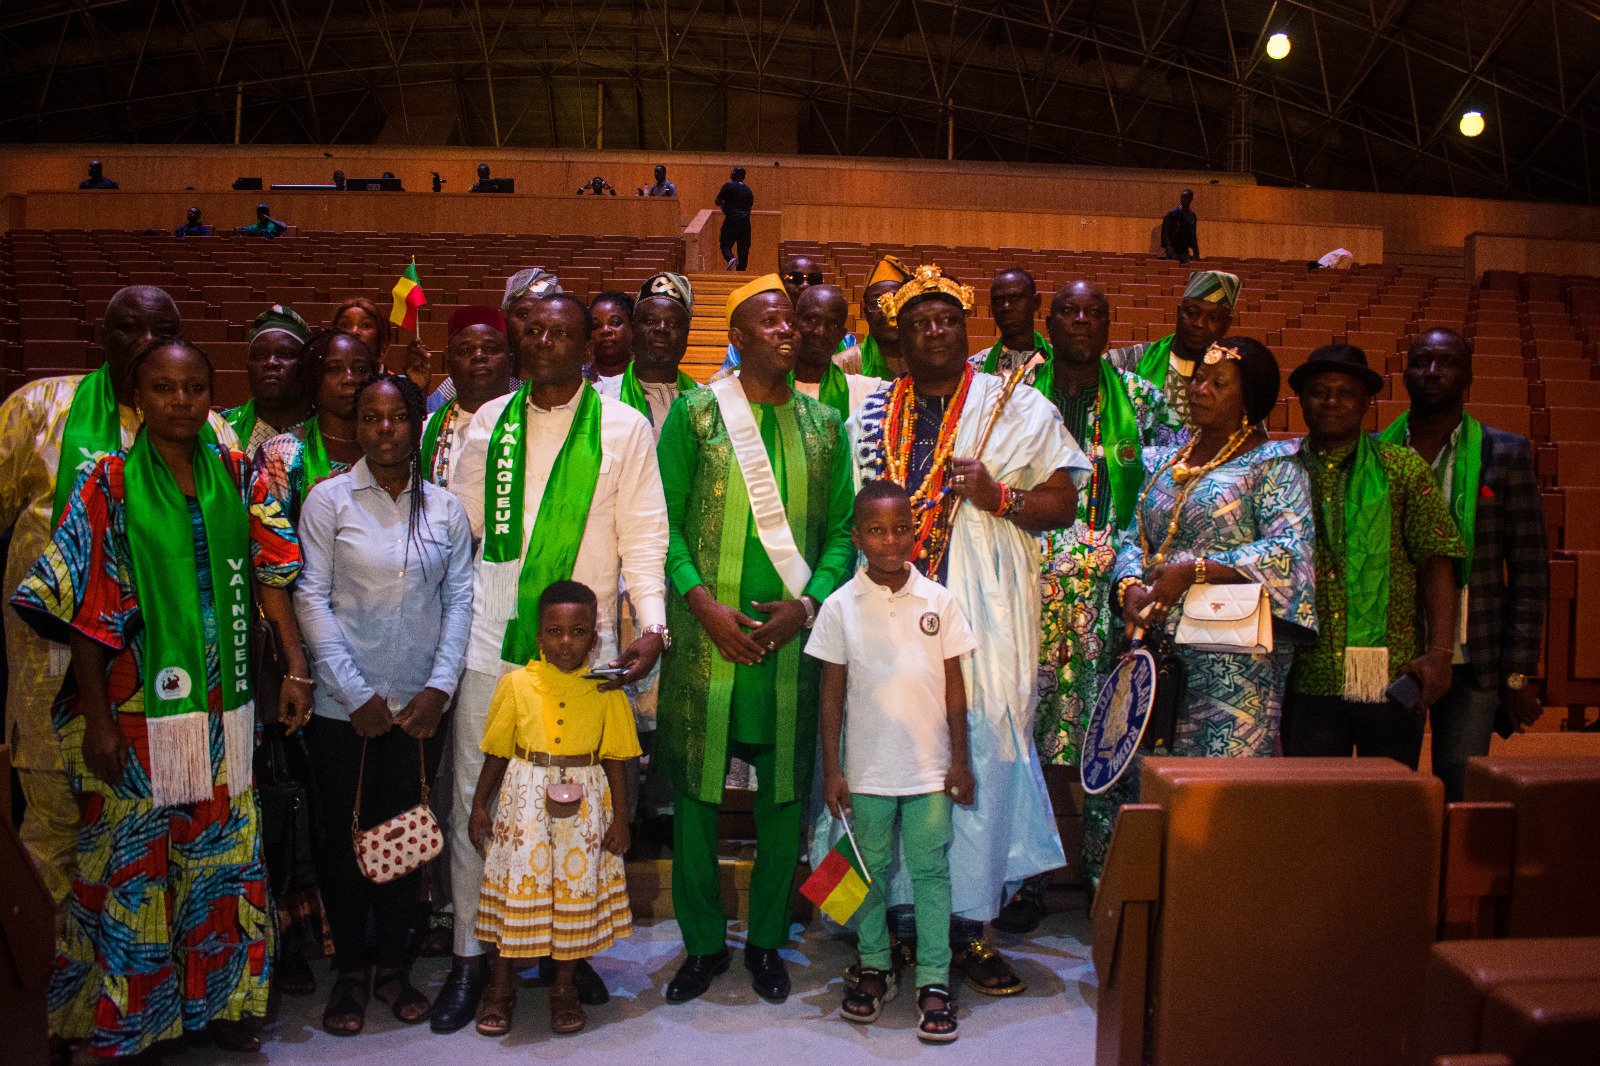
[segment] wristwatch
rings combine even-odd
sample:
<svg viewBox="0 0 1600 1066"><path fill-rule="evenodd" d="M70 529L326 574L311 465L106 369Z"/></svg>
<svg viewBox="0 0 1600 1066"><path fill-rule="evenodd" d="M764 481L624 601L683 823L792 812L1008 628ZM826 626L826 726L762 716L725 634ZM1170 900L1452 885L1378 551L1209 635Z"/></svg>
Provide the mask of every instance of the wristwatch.
<svg viewBox="0 0 1600 1066"><path fill-rule="evenodd" d="M817 608L813 599L809 594L803 594L799 597L799 601L805 612L805 618L804 627L809 630L813 627L817 616Z"/></svg>
<svg viewBox="0 0 1600 1066"><path fill-rule="evenodd" d="M1518 672L1514 672L1507 675L1504 682L1506 688L1511 691L1520 691L1526 686L1528 678L1525 674Z"/></svg>
<svg viewBox="0 0 1600 1066"><path fill-rule="evenodd" d="M673 643L672 638L666 625L657 623L643 628L643 633L657 635L661 638L664 650L670 649Z"/></svg>

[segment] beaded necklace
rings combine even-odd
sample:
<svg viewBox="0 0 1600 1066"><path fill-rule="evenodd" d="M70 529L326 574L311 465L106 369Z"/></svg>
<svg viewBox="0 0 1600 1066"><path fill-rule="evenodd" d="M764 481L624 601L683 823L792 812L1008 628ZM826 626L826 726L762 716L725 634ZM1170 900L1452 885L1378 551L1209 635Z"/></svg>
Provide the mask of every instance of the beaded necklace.
<svg viewBox="0 0 1600 1066"><path fill-rule="evenodd" d="M945 470L953 450L960 418L974 375L974 368L969 363L942 417L930 469L911 499L912 513L918 527L914 558L927 563L930 571L935 570L942 557L948 535L947 523L940 521L946 513L948 487L945 483ZM905 488L909 476L915 439L916 405L914 383L910 374L899 376L893 387L885 416L883 437L885 475L890 480Z"/></svg>
<svg viewBox="0 0 1600 1066"><path fill-rule="evenodd" d="M1256 426L1246 422L1228 440L1210 461L1200 467L1191 467L1187 463L1199 438L1192 438L1187 446L1173 455L1154 476L1148 478L1140 495L1136 512L1136 518L1141 546L1146 559L1146 568L1162 564L1179 527L1179 519L1182 509L1194 487L1211 471L1234 458L1253 435ZM1151 490L1162 475L1170 470L1174 473L1174 482L1180 487L1173 506L1165 537L1156 554L1151 555L1144 525L1144 504Z"/></svg>

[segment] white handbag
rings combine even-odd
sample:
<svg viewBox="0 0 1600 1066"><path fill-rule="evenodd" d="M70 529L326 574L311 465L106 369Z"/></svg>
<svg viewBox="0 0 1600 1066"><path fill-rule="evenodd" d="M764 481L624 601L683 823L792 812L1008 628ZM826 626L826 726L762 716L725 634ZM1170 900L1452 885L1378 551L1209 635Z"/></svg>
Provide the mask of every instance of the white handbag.
<svg viewBox="0 0 1600 1066"><path fill-rule="evenodd" d="M1237 584L1198 584L1191 586L1184 599L1175 639L1176 643L1201 651L1238 654L1266 654L1273 651L1272 621L1269 600L1264 585L1257 583Z"/></svg>

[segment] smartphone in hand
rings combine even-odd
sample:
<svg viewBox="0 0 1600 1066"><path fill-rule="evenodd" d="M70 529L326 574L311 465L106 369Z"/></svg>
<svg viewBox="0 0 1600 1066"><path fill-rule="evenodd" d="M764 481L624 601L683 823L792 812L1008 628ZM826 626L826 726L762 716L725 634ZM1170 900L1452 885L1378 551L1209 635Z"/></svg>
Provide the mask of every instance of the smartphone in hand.
<svg viewBox="0 0 1600 1066"><path fill-rule="evenodd" d="M620 667L598 666L590 669L584 676L589 679L600 681L619 681L624 678L628 671L628 667Z"/></svg>

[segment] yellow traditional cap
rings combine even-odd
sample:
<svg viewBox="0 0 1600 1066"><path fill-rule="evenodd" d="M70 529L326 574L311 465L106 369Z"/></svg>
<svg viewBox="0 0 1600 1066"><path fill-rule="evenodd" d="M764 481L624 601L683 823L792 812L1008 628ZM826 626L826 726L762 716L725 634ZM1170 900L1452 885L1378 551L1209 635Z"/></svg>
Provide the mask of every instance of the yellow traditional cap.
<svg viewBox="0 0 1600 1066"><path fill-rule="evenodd" d="M910 279L915 272L898 258L891 255L885 255L876 265L866 282L867 287L886 281L892 281L899 285Z"/></svg>
<svg viewBox="0 0 1600 1066"><path fill-rule="evenodd" d="M736 310L741 304L754 296L764 292L774 291L787 293L780 276L775 273L770 273L752 281L730 293L725 304L725 317L727 325L731 326L731 322Z"/></svg>
<svg viewBox="0 0 1600 1066"><path fill-rule="evenodd" d="M895 325L900 312L907 304L920 297L932 294L941 294L949 296L958 301L964 311L969 312L974 308L974 291L972 286L960 283L943 275L939 265L929 263L918 266L912 277L892 293L887 293L879 298L879 304L889 326Z"/></svg>

